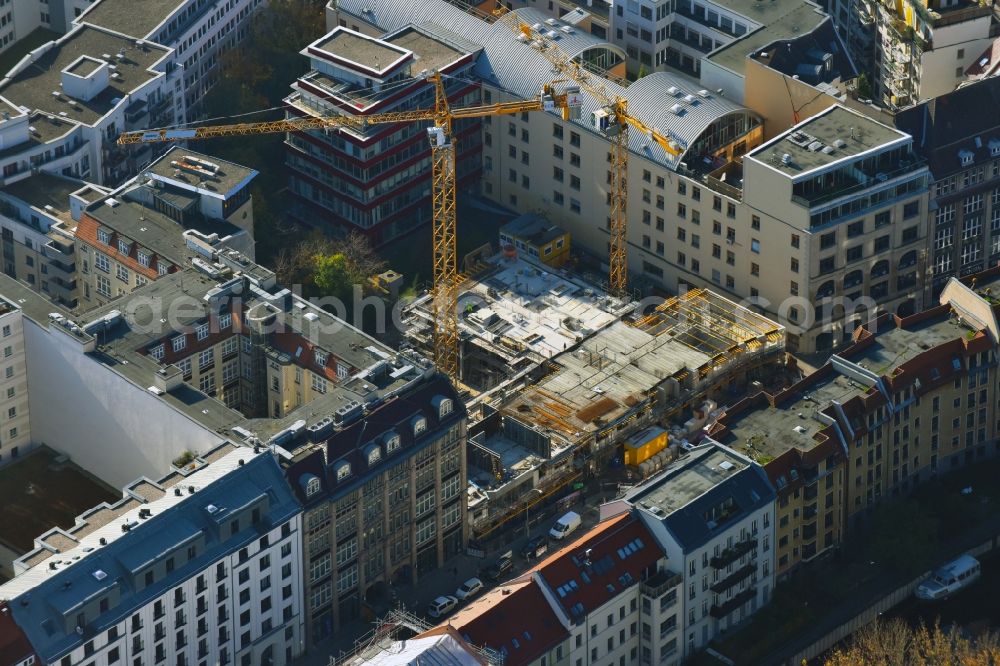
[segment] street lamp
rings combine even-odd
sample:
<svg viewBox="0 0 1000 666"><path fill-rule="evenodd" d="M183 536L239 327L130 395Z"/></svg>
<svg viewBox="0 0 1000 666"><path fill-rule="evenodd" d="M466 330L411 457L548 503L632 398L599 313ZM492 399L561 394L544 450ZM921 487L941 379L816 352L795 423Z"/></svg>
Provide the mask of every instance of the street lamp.
<svg viewBox="0 0 1000 666"><path fill-rule="evenodd" d="M530 536L530 523L529 519L530 503L530 493L536 493L540 496L544 495L541 490L537 488L532 488L534 489L529 490L529 496L526 502L525 512L526 516L526 537Z"/></svg>

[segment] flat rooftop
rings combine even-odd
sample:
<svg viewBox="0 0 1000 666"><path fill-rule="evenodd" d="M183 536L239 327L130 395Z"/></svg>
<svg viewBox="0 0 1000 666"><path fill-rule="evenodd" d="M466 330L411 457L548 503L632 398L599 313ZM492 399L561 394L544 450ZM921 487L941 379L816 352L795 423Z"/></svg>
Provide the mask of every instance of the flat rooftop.
<svg viewBox="0 0 1000 666"><path fill-rule="evenodd" d="M339 26L324 37L314 43L313 47L338 58L352 62L374 72L381 73L388 71L392 65L409 54L407 50L401 47L394 47L379 39L363 35Z"/></svg>
<svg viewBox="0 0 1000 666"><path fill-rule="evenodd" d="M173 13L184 4L184 0L98 0L89 10L76 20L98 26L135 38L146 38Z"/></svg>
<svg viewBox="0 0 1000 666"><path fill-rule="evenodd" d="M892 327L877 333L874 344L847 358L853 362L878 375L891 375L892 370L926 351L944 343L963 338L967 339L973 328L953 317L944 315L912 324L905 328Z"/></svg>
<svg viewBox="0 0 1000 666"><path fill-rule="evenodd" d="M169 54L166 48L153 44L137 47L134 40L89 26L83 26L60 39L35 61L4 80L0 87L0 94L15 104L34 110L41 110L57 116L64 112L67 118L88 125L94 124L130 93L157 76L148 69ZM64 93L58 100L51 93L61 91L62 71L84 54L104 61L104 54L110 55L122 80L110 79L107 87L89 101L77 100L72 105ZM123 49L125 58L118 61L116 54ZM133 5L125 13L138 13Z"/></svg>
<svg viewBox="0 0 1000 666"><path fill-rule="evenodd" d="M128 190L117 192L115 197L108 197L87 207L84 212L99 223L118 232L177 265L184 263L187 258L199 255L188 246L182 233L186 230L193 230L207 235L218 234L220 238L241 233L242 229L226 221L204 219L200 214L192 215L187 223L182 224L150 207L128 199ZM108 205L109 198L118 201L117 206Z"/></svg>
<svg viewBox="0 0 1000 666"><path fill-rule="evenodd" d="M36 208L45 210L45 206L51 206L55 211L56 216L69 218L69 195L86 186L85 181L54 175L44 172L38 172L24 179L5 186L3 192Z"/></svg>
<svg viewBox="0 0 1000 666"><path fill-rule="evenodd" d="M728 434L719 441L763 465L792 448L808 451L815 445L814 435L826 428L826 424L816 419L815 415L835 400L842 403L865 392L869 387L834 371L823 381L811 384L805 389L786 399L776 408L764 403L760 406L727 419Z"/></svg>
<svg viewBox="0 0 1000 666"><path fill-rule="evenodd" d="M500 232L521 239L535 245L543 245L566 234L564 230L540 216L532 214L525 214L502 226Z"/></svg>
<svg viewBox="0 0 1000 666"><path fill-rule="evenodd" d="M496 344L497 336L544 358L556 355L588 336L609 326L633 308L629 303L613 298L579 279L522 258L510 261L498 256L489 259L493 271L459 292L460 328L487 342L489 346Z"/></svg>
<svg viewBox="0 0 1000 666"><path fill-rule="evenodd" d="M907 138L906 134L846 108L838 104L794 127L749 153L748 157L768 165L792 177L859 155ZM783 160L785 154L791 159L786 165Z"/></svg>
<svg viewBox="0 0 1000 666"><path fill-rule="evenodd" d="M27 141L15 144L0 151L0 159L12 156L24 154L35 148L39 147L66 135L78 127L76 124L45 113L33 112L29 120L29 132Z"/></svg>
<svg viewBox="0 0 1000 666"><path fill-rule="evenodd" d="M48 448L41 448L0 469L0 533L0 542L19 554L31 551L35 539L54 526L69 528L73 526L77 516L97 504L114 501L120 498L120 491L116 491Z"/></svg>
<svg viewBox="0 0 1000 666"><path fill-rule="evenodd" d="M643 504L648 507L658 507L666 517L685 507L749 466L746 460L723 447L709 445L694 449L691 453L683 457L649 482L638 487L636 493L628 495L628 500L634 504Z"/></svg>
<svg viewBox="0 0 1000 666"><path fill-rule="evenodd" d="M162 157L146 168L145 172L158 177L179 187L222 196L230 194L240 186L249 182L258 172L254 169L174 145Z"/></svg>
<svg viewBox="0 0 1000 666"><path fill-rule="evenodd" d="M425 69L432 71L445 67L469 52L461 50L430 34L425 29L411 26L384 38L386 42L412 52L415 60L414 70L419 71Z"/></svg>
<svg viewBox="0 0 1000 666"><path fill-rule="evenodd" d="M827 18L821 9L811 3L800 0L712 0L713 3L738 13L763 26L705 56L708 60L739 75L743 76L747 56L777 40L790 39L811 32Z"/></svg>

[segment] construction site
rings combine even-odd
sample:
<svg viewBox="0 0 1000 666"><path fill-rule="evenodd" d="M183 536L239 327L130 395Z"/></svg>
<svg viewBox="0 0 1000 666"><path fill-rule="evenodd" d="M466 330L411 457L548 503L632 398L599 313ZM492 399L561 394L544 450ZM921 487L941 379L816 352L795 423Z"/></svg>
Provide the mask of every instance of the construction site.
<svg viewBox="0 0 1000 666"><path fill-rule="evenodd" d="M458 290L459 363L461 384L470 396L469 469L469 514L478 535L485 536L532 505L565 495L567 486L596 476L636 480L652 474L676 457L680 448L696 445L726 403L743 394L753 382L779 382L784 358L785 330L779 324L713 292L701 288L649 305L611 296L567 270L544 264L532 256L520 255L504 245L500 254L477 261L475 277L465 277ZM433 307L431 294L413 302L406 311L407 335L414 346L430 351L433 344Z"/></svg>

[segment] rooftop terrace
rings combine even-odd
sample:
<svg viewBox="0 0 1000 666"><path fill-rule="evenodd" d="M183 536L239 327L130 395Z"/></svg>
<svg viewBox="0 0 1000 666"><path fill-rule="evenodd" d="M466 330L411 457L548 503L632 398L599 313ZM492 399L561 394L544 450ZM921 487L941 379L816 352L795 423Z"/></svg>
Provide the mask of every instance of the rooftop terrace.
<svg viewBox="0 0 1000 666"><path fill-rule="evenodd" d="M148 44L137 48L134 40L89 26L84 26L63 37L35 60L27 65L21 64L0 83L0 95L17 105L58 115L65 113L65 118L89 125L94 124L130 93L158 75L148 69L168 55L168 51L161 46ZM88 101L72 99L62 92L62 71L82 55L86 55L115 64L121 80L111 79L105 89ZM117 55L120 51L125 55L120 60ZM60 92L57 99L52 92ZM125 13L138 13L131 10Z"/></svg>
<svg viewBox="0 0 1000 666"><path fill-rule="evenodd" d="M747 157L763 163L791 177L795 178L822 167L896 144L903 144L908 139L908 135L839 105L834 105L827 110L808 119L749 153Z"/></svg>

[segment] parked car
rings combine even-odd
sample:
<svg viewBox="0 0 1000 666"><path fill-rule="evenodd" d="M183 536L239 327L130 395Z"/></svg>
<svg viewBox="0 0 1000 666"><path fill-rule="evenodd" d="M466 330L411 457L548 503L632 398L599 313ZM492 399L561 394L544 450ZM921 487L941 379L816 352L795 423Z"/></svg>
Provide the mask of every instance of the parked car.
<svg viewBox="0 0 1000 666"><path fill-rule="evenodd" d="M484 576L492 581L499 581L503 575L511 570L513 566L513 553L509 551L498 558L498 560L485 570Z"/></svg>
<svg viewBox="0 0 1000 666"><path fill-rule="evenodd" d="M445 596L440 596L433 601L428 607L427 614L433 618L440 618L451 612L457 606L458 600L453 596L447 595Z"/></svg>
<svg viewBox="0 0 1000 666"><path fill-rule="evenodd" d="M571 510L558 519L549 532L549 536L557 540L561 540L570 534L578 528L582 522L580 515Z"/></svg>
<svg viewBox="0 0 1000 666"><path fill-rule="evenodd" d="M464 582L456 591L455 596L460 602L466 601L479 594L482 590L484 586L480 579L473 577Z"/></svg>
<svg viewBox="0 0 1000 666"><path fill-rule="evenodd" d="M520 551L521 557L529 560L537 558L546 553L548 549L548 538L544 535L540 535L530 539Z"/></svg>
<svg viewBox="0 0 1000 666"><path fill-rule="evenodd" d="M968 555L962 555L934 571L931 577L921 583L915 590L915 595L918 599L927 600L935 600L944 599L972 584L980 576L981 568L979 561Z"/></svg>

